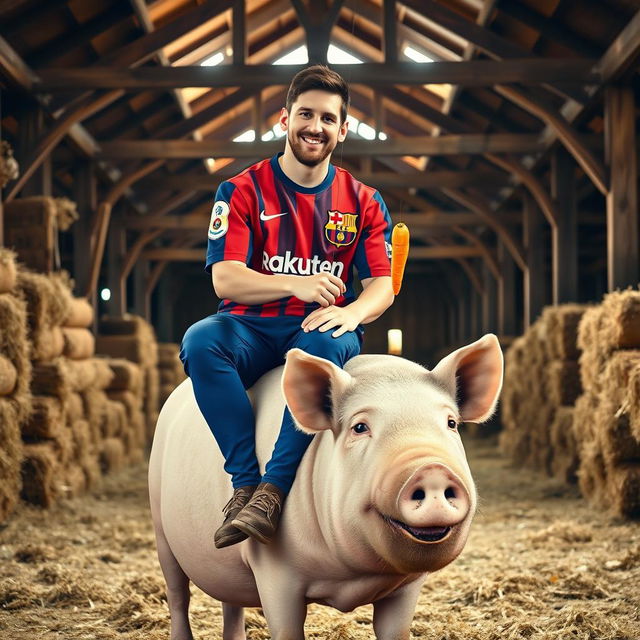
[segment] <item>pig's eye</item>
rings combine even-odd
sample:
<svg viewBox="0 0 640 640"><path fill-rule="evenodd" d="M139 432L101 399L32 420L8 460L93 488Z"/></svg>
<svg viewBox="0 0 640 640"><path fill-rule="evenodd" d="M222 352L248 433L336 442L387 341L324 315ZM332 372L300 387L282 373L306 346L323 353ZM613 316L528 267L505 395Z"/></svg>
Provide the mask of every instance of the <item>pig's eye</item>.
<svg viewBox="0 0 640 640"><path fill-rule="evenodd" d="M453 430L457 429L458 425L457 421L455 419L449 418L447 423L449 428Z"/></svg>
<svg viewBox="0 0 640 640"><path fill-rule="evenodd" d="M363 423L358 423L352 427L352 431L357 434L360 435L369 432L369 429L367 425Z"/></svg>

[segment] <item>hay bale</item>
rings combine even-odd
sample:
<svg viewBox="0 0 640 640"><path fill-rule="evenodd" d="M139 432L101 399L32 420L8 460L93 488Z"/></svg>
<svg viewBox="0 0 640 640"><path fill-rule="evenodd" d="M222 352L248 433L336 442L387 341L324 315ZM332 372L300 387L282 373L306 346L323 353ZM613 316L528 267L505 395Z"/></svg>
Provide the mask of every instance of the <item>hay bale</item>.
<svg viewBox="0 0 640 640"><path fill-rule="evenodd" d="M48 508L53 504L58 494L57 480L59 465L53 444L47 442L42 443L24 445L24 457L21 470L22 486L21 496L25 501Z"/></svg>
<svg viewBox="0 0 640 640"><path fill-rule="evenodd" d="M55 226L57 215L54 199L46 196L39 196L26 198L16 199L4 204L4 218L5 244L15 249L21 262L31 268L41 272L51 271L54 259L56 234Z"/></svg>
<svg viewBox="0 0 640 640"><path fill-rule="evenodd" d="M64 424L64 407L62 402L59 398L47 396L33 396L33 410L30 416L22 427L22 434L25 439L40 439L44 438L49 439L56 438L59 434Z"/></svg>
<svg viewBox="0 0 640 640"><path fill-rule="evenodd" d="M574 419L572 425L575 439L578 444L578 449L580 449L580 443L587 442L594 442L597 437L597 424L595 416L599 405L599 396L592 393L583 393L576 401L574 412Z"/></svg>
<svg viewBox="0 0 640 640"><path fill-rule="evenodd" d="M96 366L92 358L84 360L66 360L64 365L67 373L70 389L75 392L81 392L91 387L96 386L96 381L98 373Z"/></svg>
<svg viewBox="0 0 640 640"><path fill-rule="evenodd" d="M58 198L54 198L54 202L56 213L56 220L57 228L61 231L67 231L75 221L79 220L79 214L77 210L77 204L71 200L65 197L60 197Z"/></svg>
<svg viewBox="0 0 640 640"><path fill-rule="evenodd" d="M21 268L18 273L18 288L22 291L27 302L29 317L29 322L32 332L36 332L42 327L61 326L69 313L69 306L70 294L64 294L65 289L62 278L31 272Z"/></svg>
<svg viewBox="0 0 640 640"><path fill-rule="evenodd" d="M603 394L595 414L596 434L596 440L603 454L607 467L613 467L622 463L640 461L640 442L635 439L631 433L629 415L620 404L610 397Z"/></svg>
<svg viewBox="0 0 640 640"><path fill-rule="evenodd" d="M608 470L607 492L612 511L616 515L624 517L636 517L640 516L640 464L626 464Z"/></svg>
<svg viewBox="0 0 640 640"><path fill-rule="evenodd" d="M574 415L575 411L574 407L560 407L556 410L554 419L551 425L550 434L553 455L551 462L551 470L553 475L569 483L577 482L576 474L579 464L579 454L573 428Z"/></svg>
<svg viewBox="0 0 640 640"><path fill-rule="evenodd" d="M59 429L55 437L51 439L54 451L61 466L64 467L73 459L74 448L73 435L69 426L64 426Z"/></svg>
<svg viewBox="0 0 640 640"><path fill-rule="evenodd" d="M110 365L110 359L98 357L91 359L95 368L96 374L95 385L98 389L103 390L109 388L113 379L114 375Z"/></svg>
<svg viewBox="0 0 640 640"><path fill-rule="evenodd" d="M136 394L142 394L143 377L142 370L139 365L125 359L109 359L109 365L113 374L113 378L108 388L111 391L129 391Z"/></svg>
<svg viewBox="0 0 640 640"><path fill-rule="evenodd" d="M580 350L577 343L579 325L583 315L590 306L573 304L546 307L543 311L543 317L546 323L547 334L549 341L550 358L562 360L577 360L580 354Z"/></svg>
<svg viewBox="0 0 640 640"><path fill-rule="evenodd" d="M15 403L17 413L16 418L21 422L30 412L31 398L30 382L32 373L32 367L30 359L30 345L27 338L27 307L24 301L15 295L7 293L0 293L0 353L10 361L16 370L16 383L12 393L12 399Z"/></svg>
<svg viewBox="0 0 640 640"><path fill-rule="evenodd" d="M16 387L17 379L17 371L15 367L9 359L1 354L0 355L0 396L6 396L12 394Z"/></svg>
<svg viewBox="0 0 640 640"><path fill-rule="evenodd" d="M175 390L176 386L172 384L162 385L161 384L159 396L159 402L161 408L165 403L173 391Z"/></svg>
<svg viewBox="0 0 640 640"><path fill-rule="evenodd" d="M64 326L75 328L87 328L92 325L94 317L94 312L93 308L86 298L74 298L71 299L69 313L64 322Z"/></svg>
<svg viewBox="0 0 640 640"><path fill-rule="evenodd" d="M554 406L563 406L573 405L578 397L582 392L582 388L580 378L580 370L578 362L573 360L554 360L548 363L548 369L547 386L549 393L549 399Z"/></svg>
<svg viewBox="0 0 640 640"><path fill-rule="evenodd" d="M87 480L83 468L77 464L70 464L64 471L62 475L62 482L60 488L61 494L66 498L72 498L77 497L85 493L87 488Z"/></svg>
<svg viewBox="0 0 640 640"><path fill-rule="evenodd" d="M627 391L626 403L629 411L630 427L632 433L636 440L640 441L640 367L634 367L629 373L629 381Z"/></svg>
<svg viewBox="0 0 640 640"><path fill-rule="evenodd" d="M107 395L110 400L121 403L125 407L126 411L127 419L131 420L136 414L142 410L142 398L129 391L125 391L117 390L119 391L107 390Z"/></svg>
<svg viewBox="0 0 640 640"><path fill-rule="evenodd" d="M158 363L159 367L173 368L178 367L182 367L182 364L179 358L180 346L175 343L158 343Z"/></svg>
<svg viewBox="0 0 640 640"><path fill-rule="evenodd" d="M107 438L102 444L99 460L100 460L100 465L103 473L107 473L121 469L124 465L125 461L124 443L119 438Z"/></svg>
<svg viewBox="0 0 640 640"><path fill-rule="evenodd" d="M12 292L16 285L17 277L16 256L14 252L0 246L0 293Z"/></svg>
<svg viewBox="0 0 640 640"><path fill-rule="evenodd" d="M123 336L144 335L147 330L147 323L142 317L130 314L126 314L121 317L106 316L101 319L99 325L99 333L104 335L115 336Z"/></svg>
<svg viewBox="0 0 640 640"><path fill-rule="evenodd" d="M159 368L160 382L161 386L170 385L175 386L176 379L174 368L161 367Z"/></svg>
<svg viewBox="0 0 640 640"><path fill-rule="evenodd" d="M21 465L23 457L23 446L18 418L19 412L15 402L5 398L0 398L0 523L4 522L13 511L18 502L22 485L21 476Z"/></svg>
<svg viewBox="0 0 640 640"><path fill-rule="evenodd" d="M0 188L4 188L9 181L17 179L19 176L19 167L18 163L13 156L13 150L10 144L5 140L0 140Z"/></svg>
<svg viewBox="0 0 640 640"><path fill-rule="evenodd" d="M83 459L94 452L94 448L92 445L90 429L88 421L83 419L73 421L70 428L72 438L73 454L73 459L79 461Z"/></svg>
<svg viewBox="0 0 640 640"><path fill-rule="evenodd" d="M64 336L64 355L71 359L78 360L90 358L95 352L95 339L92 333L86 328L62 327L62 332Z"/></svg>
<svg viewBox="0 0 640 640"><path fill-rule="evenodd" d="M85 476L87 489L97 488L102 484L102 472L99 460L97 455L92 455L81 459L78 464L82 469Z"/></svg>
<svg viewBox="0 0 640 640"><path fill-rule="evenodd" d="M98 335L96 338L96 351L98 353L110 356L114 358L123 358L139 364L145 364L149 361L145 343L134 336L112 335Z"/></svg>
<svg viewBox="0 0 640 640"><path fill-rule="evenodd" d="M33 364L32 383L31 387L33 393L37 395L47 395L62 398L67 397L72 390L72 380L66 360L59 358L49 363L37 363Z"/></svg>
<svg viewBox="0 0 640 640"><path fill-rule="evenodd" d="M127 419L126 408L119 402L107 400L105 415L102 426L102 432L103 438L108 439L115 437L118 437L125 431Z"/></svg>
<svg viewBox="0 0 640 640"><path fill-rule="evenodd" d="M606 466L603 454L595 440L581 443L580 448L580 465L577 471L578 480L581 493L590 502L601 505L606 504L608 491L607 486L607 473Z"/></svg>
<svg viewBox="0 0 640 640"><path fill-rule="evenodd" d="M84 407L81 395L78 392L74 392L65 397L65 413L64 418L67 425L73 424L76 420L80 420L84 418Z"/></svg>
<svg viewBox="0 0 640 640"><path fill-rule="evenodd" d="M97 448L102 440L102 425L106 419L107 405L108 400L105 393L101 390L90 388L81 394L84 405L84 414L90 427L91 441Z"/></svg>

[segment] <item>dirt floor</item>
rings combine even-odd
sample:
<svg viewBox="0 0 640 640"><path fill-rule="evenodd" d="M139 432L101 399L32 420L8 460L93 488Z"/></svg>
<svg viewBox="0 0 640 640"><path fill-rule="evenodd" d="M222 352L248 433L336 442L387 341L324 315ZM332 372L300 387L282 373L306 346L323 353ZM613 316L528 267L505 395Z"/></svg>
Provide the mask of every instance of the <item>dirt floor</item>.
<svg viewBox="0 0 640 640"><path fill-rule="evenodd" d="M616 521L586 505L575 489L512 466L499 455L494 441L467 441L470 463L480 491L481 503L466 550L455 563L430 577L423 590L412 628L414 637L437 640L488 640L531 639L638 640L640 636L640 523ZM4 640L66 639L73 640L162 640L169 638L169 623L162 577L157 560L146 491L146 468L137 467L107 478L100 492L60 504L48 511L22 506L0 530L0 637ZM362 607L347 615L324 607L311 606L306 626L308 638L343 640L372 638L371 607ZM221 610L219 604L192 587L191 621L197 640L221 638ZM248 639L263 640L269 637L260 609L247 610Z"/></svg>

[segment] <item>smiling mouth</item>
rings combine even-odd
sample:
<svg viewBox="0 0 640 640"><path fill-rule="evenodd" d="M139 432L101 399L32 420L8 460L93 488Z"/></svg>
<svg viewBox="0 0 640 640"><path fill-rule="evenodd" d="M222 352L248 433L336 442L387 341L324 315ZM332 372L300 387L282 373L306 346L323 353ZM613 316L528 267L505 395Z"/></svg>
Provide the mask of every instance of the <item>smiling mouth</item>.
<svg viewBox="0 0 640 640"><path fill-rule="evenodd" d="M300 136L303 141L308 144L315 146L320 146L324 142L322 139L318 138L313 138L304 136Z"/></svg>
<svg viewBox="0 0 640 640"><path fill-rule="evenodd" d="M382 516L391 526L408 534L413 538L421 542L432 543L440 542L446 539L452 531L452 527L448 526L444 527L413 527L407 524L389 517Z"/></svg>

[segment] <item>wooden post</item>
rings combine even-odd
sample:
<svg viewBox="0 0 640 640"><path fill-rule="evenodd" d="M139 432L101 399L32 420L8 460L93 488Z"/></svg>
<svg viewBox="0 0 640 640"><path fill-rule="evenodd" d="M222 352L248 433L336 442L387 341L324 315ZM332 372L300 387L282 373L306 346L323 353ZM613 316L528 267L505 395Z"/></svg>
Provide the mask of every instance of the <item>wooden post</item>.
<svg viewBox="0 0 640 640"><path fill-rule="evenodd" d="M578 260L577 249L578 239L575 174L575 163L569 153L562 147L556 150L552 156L552 169L551 173L552 195L557 204L558 216L557 227L552 236L552 298L553 304L559 304L578 301Z"/></svg>
<svg viewBox="0 0 640 640"><path fill-rule="evenodd" d="M500 269L501 277L498 281L497 299L498 309L498 331L499 335L506 335L513 336L517 334L516 307L516 297L515 293L516 279L516 265L502 241L498 240L498 261L500 265Z"/></svg>
<svg viewBox="0 0 640 640"><path fill-rule="evenodd" d="M385 63L392 63L397 62L398 58L397 45L397 29L396 6L395 0L383 0L383 26L384 54Z"/></svg>
<svg viewBox="0 0 640 640"><path fill-rule="evenodd" d="M543 308L545 303L544 271L543 217L536 203L529 194L524 194L523 241L525 246L526 262L526 268L524 272L524 331L537 319Z"/></svg>
<svg viewBox="0 0 640 640"><path fill-rule="evenodd" d="M472 340L478 339L481 334L481 297L475 289L471 289L471 336Z"/></svg>
<svg viewBox="0 0 640 640"><path fill-rule="evenodd" d="M82 295L86 292L89 281L89 272L91 264L91 255L90 238L92 223L97 207L97 183L94 163L90 160L84 160L76 164L73 171L74 178L73 183L73 198L77 205L79 218L73 226L73 245L74 249L73 264L73 272L75 283L76 295ZM95 305L95 301L89 300Z"/></svg>
<svg viewBox="0 0 640 640"><path fill-rule="evenodd" d="M633 87L610 86L605 89L605 138L606 160L610 170L610 188L607 198L607 244L608 290L637 286L639 273L638 262L638 187L635 120L635 104Z"/></svg>
<svg viewBox="0 0 640 640"><path fill-rule="evenodd" d="M143 317L149 322L151 318L150 299L145 294L146 286L149 275L149 262L146 260L139 260L136 264L133 271L133 312Z"/></svg>
<svg viewBox="0 0 640 640"><path fill-rule="evenodd" d="M126 251L126 233L125 228L122 222L121 216L116 216L109 228L108 237L108 249L107 254L108 258L107 271L108 286L111 292L111 297L107 304L108 313L111 315L120 316L126 312L126 281L121 283L119 275L122 269L122 261Z"/></svg>
<svg viewBox="0 0 640 640"><path fill-rule="evenodd" d="M244 65L246 56L246 25L245 4L244 0L235 0L233 5L232 14L232 33L233 65Z"/></svg>

